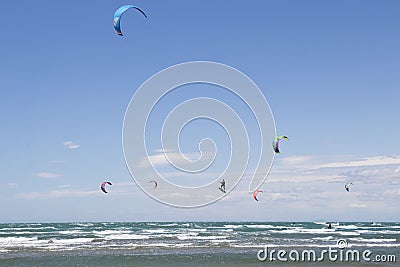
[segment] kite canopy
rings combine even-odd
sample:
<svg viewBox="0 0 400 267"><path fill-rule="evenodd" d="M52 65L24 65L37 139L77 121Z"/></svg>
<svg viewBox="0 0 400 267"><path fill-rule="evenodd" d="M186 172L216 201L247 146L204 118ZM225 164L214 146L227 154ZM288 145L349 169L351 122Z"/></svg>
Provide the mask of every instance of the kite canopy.
<svg viewBox="0 0 400 267"><path fill-rule="evenodd" d="M153 180L149 181L149 183L154 183L154 188L152 189L155 189L158 185L157 181Z"/></svg>
<svg viewBox="0 0 400 267"><path fill-rule="evenodd" d="M147 15L139 8L135 6L131 5L124 5L120 7L115 11L114 16L113 23L115 31L116 29L117 34L122 36L123 35L120 27L120 21L121 17L128 9L132 8L137 10L140 12L147 18Z"/></svg>
<svg viewBox="0 0 400 267"><path fill-rule="evenodd" d="M259 193L264 191L259 190L256 190L253 194L253 198L257 201L258 201L257 196L258 192Z"/></svg>
<svg viewBox="0 0 400 267"><path fill-rule="evenodd" d="M352 185L354 184L350 182L346 184L345 187L346 191L348 191L349 193L350 185Z"/></svg>
<svg viewBox="0 0 400 267"><path fill-rule="evenodd" d="M273 141L272 146L273 144L273 148L275 152L276 153L280 153L279 146L279 144L280 140L285 139L283 140L288 140L290 139L286 136L282 135L278 136L276 136Z"/></svg>
<svg viewBox="0 0 400 267"><path fill-rule="evenodd" d="M108 193L105 188L106 184L111 185L112 185L112 183L107 181L105 183L104 181L101 185L101 189L104 193Z"/></svg>

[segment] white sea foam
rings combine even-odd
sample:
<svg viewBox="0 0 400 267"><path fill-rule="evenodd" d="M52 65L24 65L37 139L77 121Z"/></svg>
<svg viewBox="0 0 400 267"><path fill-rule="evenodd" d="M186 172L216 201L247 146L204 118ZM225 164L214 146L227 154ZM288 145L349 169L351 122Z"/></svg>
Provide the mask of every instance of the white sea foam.
<svg viewBox="0 0 400 267"><path fill-rule="evenodd" d="M177 226L180 224L174 223L171 223L163 225L164 226L170 227L171 226Z"/></svg>
<svg viewBox="0 0 400 267"><path fill-rule="evenodd" d="M282 244L264 243L261 243L257 244L234 244L230 245L233 247L242 248L263 248L266 246L270 248L290 248L294 247L303 248L327 248L327 245L317 244L311 244L307 243L303 244L289 244L291 245L286 244Z"/></svg>
<svg viewBox="0 0 400 267"><path fill-rule="evenodd" d="M184 247L193 247L193 243L150 243L148 244L144 244L139 246L146 247L175 247L179 248Z"/></svg>
<svg viewBox="0 0 400 267"><path fill-rule="evenodd" d="M75 225L83 227L90 227L95 225L92 223L75 223L72 225Z"/></svg>
<svg viewBox="0 0 400 267"><path fill-rule="evenodd" d="M400 235L400 231L383 230L357 230L355 231L361 234L383 234Z"/></svg>
<svg viewBox="0 0 400 267"><path fill-rule="evenodd" d="M104 239L109 240L134 240L149 239L150 237L145 235L129 234L112 234L104 237Z"/></svg>
<svg viewBox="0 0 400 267"><path fill-rule="evenodd" d="M316 229L298 228L291 228L293 229L277 230L269 230L269 232L274 233L294 234L304 233L305 234L326 234L330 233L335 232L335 230L326 228L327 229Z"/></svg>
<svg viewBox="0 0 400 267"><path fill-rule="evenodd" d="M81 230L62 230L64 231L60 231L57 233L65 235L80 234L84 234L85 232Z"/></svg>
<svg viewBox="0 0 400 267"><path fill-rule="evenodd" d="M315 237L311 239L313 240L317 240L326 241L334 239L334 237L332 236L328 236L326 237Z"/></svg>
<svg viewBox="0 0 400 267"><path fill-rule="evenodd" d="M100 230L95 230L91 232L97 235L110 235L121 234L125 234L132 233L132 231L126 230L104 230L98 231Z"/></svg>
<svg viewBox="0 0 400 267"><path fill-rule="evenodd" d="M52 239L53 243L50 243L52 244L48 246L55 245L71 245L76 244L91 243L93 239L94 238L72 238L70 239ZM47 240L46 243L48 242Z"/></svg>
<svg viewBox="0 0 400 267"><path fill-rule="evenodd" d="M357 229L359 228L355 225L339 225L334 228L338 229Z"/></svg>
<svg viewBox="0 0 400 267"><path fill-rule="evenodd" d="M335 232L338 234L342 236L359 236L360 234L360 233L356 231L354 232L347 232L344 231L340 232Z"/></svg>
<svg viewBox="0 0 400 267"><path fill-rule="evenodd" d="M227 236L193 236L192 238L196 240L219 240L227 238Z"/></svg>
<svg viewBox="0 0 400 267"><path fill-rule="evenodd" d="M165 229L146 229L142 230L142 232L147 233L153 234L154 233L158 234L161 233L167 233L172 232L172 231Z"/></svg>
<svg viewBox="0 0 400 267"><path fill-rule="evenodd" d="M177 237L180 240L207 240L224 239L228 237L226 236L201 236L190 234L178 234Z"/></svg>
<svg viewBox="0 0 400 267"><path fill-rule="evenodd" d="M54 233L49 231L45 232L39 232L23 231L9 231L11 232L0 233L0 235L8 234L9 235L44 235L50 233Z"/></svg>
<svg viewBox="0 0 400 267"><path fill-rule="evenodd" d="M55 227L51 226L46 226L42 227L11 227L1 228L0 231L12 231L29 230L35 230L31 232L36 232L38 230L52 229L56 229Z"/></svg>
<svg viewBox="0 0 400 267"><path fill-rule="evenodd" d="M0 247L4 247L11 246L27 244L36 242L37 241L38 241L37 237L1 237L0 240Z"/></svg>
<svg viewBox="0 0 400 267"><path fill-rule="evenodd" d="M195 228L193 229L188 229L188 231L193 232L205 232L208 230L204 228ZM232 229L228 229L226 230L230 230Z"/></svg>
<svg viewBox="0 0 400 267"><path fill-rule="evenodd" d="M160 238L160 237L163 238L163 237L168 238L172 238L176 237L176 234L175 233L171 233L169 234L160 234L152 235L148 235L148 237L153 239Z"/></svg>
<svg viewBox="0 0 400 267"><path fill-rule="evenodd" d="M234 229L243 228L243 225L233 225L227 224L229 225L224 225L225 228L229 228Z"/></svg>
<svg viewBox="0 0 400 267"><path fill-rule="evenodd" d="M393 244L381 243L369 243L365 244L350 244L349 247L386 247L384 248L393 247L400 247L400 243Z"/></svg>
<svg viewBox="0 0 400 267"><path fill-rule="evenodd" d="M281 228L284 226L276 226L265 224L267 225L243 225L248 228L264 229L272 229ZM288 227L286 228L290 228L292 227Z"/></svg>
<svg viewBox="0 0 400 267"><path fill-rule="evenodd" d="M231 229L222 229L219 231L224 232L232 232L235 230Z"/></svg>
<svg viewBox="0 0 400 267"><path fill-rule="evenodd" d="M229 243L238 242L238 240L221 239L220 239L213 239L215 240L211 240L211 242L216 243Z"/></svg>
<svg viewBox="0 0 400 267"><path fill-rule="evenodd" d="M392 242L396 242L396 239L392 238L388 239L389 238L384 239L386 238L369 238L371 239L363 238L349 238L349 240L361 242L370 242L375 243Z"/></svg>

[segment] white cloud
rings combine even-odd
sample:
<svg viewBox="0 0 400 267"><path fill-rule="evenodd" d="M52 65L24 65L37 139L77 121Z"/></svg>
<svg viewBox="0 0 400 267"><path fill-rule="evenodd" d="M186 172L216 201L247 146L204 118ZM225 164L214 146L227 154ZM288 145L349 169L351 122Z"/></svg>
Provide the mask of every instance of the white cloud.
<svg viewBox="0 0 400 267"><path fill-rule="evenodd" d="M159 166L169 165L171 163L167 160L169 160L174 163L179 165L189 162L187 161L192 162L197 160L200 159L200 155L203 160L205 159L209 159L209 155L206 153L202 153L201 156L199 152L185 153L174 152L167 150L164 151L160 150L156 150L157 154L152 155L147 158L148 159L143 159L136 167L143 168L149 167L149 162L151 162L152 166L156 167Z"/></svg>
<svg viewBox="0 0 400 267"><path fill-rule="evenodd" d="M64 163L67 161L61 160L51 160L53 161L49 161L49 163Z"/></svg>
<svg viewBox="0 0 400 267"><path fill-rule="evenodd" d="M346 179L336 173L331 173L327 174L322 172L310 173L284 173L282 172L276 173L272 170L271 172L266 180L266 182L278 183L282 182L289 183L301 183L314 182L318 182L318 181L331 183L336 182L342 182L346 180Z"/></svg>
<svg viewBox="0 0 400 267"><path fill-rule="evenodd" d="M9 183L6 185L10 188L15 188L19 186L15 183Z"/></svg>
<svg viewBox="0 0 400 267"><path fill-rule="evenodd" d="M65 147L69 149L75 149L80 147L81 146L71 141L65 141L64 144Z"/></svg>
<svg viewBox="0 0 400 267"><path fill-rule="evenodd" d="M395 156L393 157L384 156L381 156L377 157L373 157L352 161L335 162L333 163L324 164L314 167L315 168L334 168L351 167L355 167L374 166L383 165L400 164L400 157Z"/></svg>
<svg viewBox="0 0 400 267"><path fill-rule="evenodd" d="M342 176L350 178L354 181L359 181L363 183L371 183L375 184L382 183L395 185L396 184L400 184L400 180L394 171L394 166L388 165L376 165L372 166L366 166L354 168L354 167L339 171Z"/></svg>
<svg viewBox="0 0 400 267"><path fill-rule="evenodd" d="M272 200L295 200L297 198L296 195L292 194L282 193L271 193L268 198Z"/></svg>
<svg viewBox="0 0 400 267"><path fill-rule="evenodd" d="M58 189L40 192L23 192L16 194L16 197L20 199L40 199L63 198L71 198L93 196L100 196L104 194L100 189L100 184L97 190L77 189L70 189L73 185L65 184L63 185L58 185L57 187ZM142 191L141 192L133 181L131 182L113 182L112 186L109 186L107 191L113 196L122 197L131 197L137 195L145 195Z"/></svg>
<svg viewBox="0 0 400 267"><path fill-rule="evenodd" d="M365 208L369 207L365 204L359 203L354 203L350 204L350 207L357 208Z"/></svg>
<svg viewBox="0 0 400 267"><path fill-rule="evenodd" d="M136 186L138 185L134 182L136 181L131 180L133 181L125 182L112 182L112 185L118 187Z"/></svg>
<svg viewBox="0 0 400 267"><path fill-rule="evenodd" d="M91 190L93 191L85 190L71 190L65 189L67 190L55 190L44 192L35 192L19 193L15 196L20 199L43 199L52 198L71 197L79 197L91 195L99 195L102 193L98 191L100 190Z"/></svg>
<svg viewBox="0 0 400 267"><path fill-rule="evenodd" d="M294 169L302 169L311 168L315 166L315 163L313 164L317 159L318 158L314 156L300 155L298 156L292 156L283 158L279 158L275 160L278 166L278 167Z"/></svg>
<svg viewBox="0 0 400 267"><path fill-rule="evenodd" d="M386 191L385 190L384 195L389 196L387 195L392 196L400 196L400 189L391 189Z"/></svg>
<svg viewBox="0 0 400 267"><path fill-rule="evenodd" d="M392 165L400 164L400 156L380 156L357 159L352 156L348 155L326 156L314 156L301 155L297 156L293 156L284 158L280 158L276 159L272 170L276 172L313 172L320 169L337 168L362 167ZM400 166L395 172L400 172Z"/></svg>
<svg viewBox="0 0 400 267"><path fill-rule="evenodd" d="M72 186L70 185L59 185L56 187L61 188L68 188Z"/></svg>
<svg viewBox="0 0 400 267"><path fill-rule="evenodd" d="M37 173L36 176L42 178L56 178L61 176L63 175L55 173L43 172L39 172L41 173Z"/></svg>

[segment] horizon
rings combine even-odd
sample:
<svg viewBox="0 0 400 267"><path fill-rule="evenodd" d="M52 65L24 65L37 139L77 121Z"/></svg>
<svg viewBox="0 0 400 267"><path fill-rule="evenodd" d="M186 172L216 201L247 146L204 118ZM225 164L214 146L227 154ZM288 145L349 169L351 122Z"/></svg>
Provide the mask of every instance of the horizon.
<svg viewBox="0 0 400 267"><path fill-rule="evenodd" d="M312 223L316 224L321 223L327 224L354 223L399 223L398 221L324 221L316 220L314 221L68 221L40 222L0 222L0 224L62 224L91 223L114 223L112 224L119 223L292 223Z"/></svg>

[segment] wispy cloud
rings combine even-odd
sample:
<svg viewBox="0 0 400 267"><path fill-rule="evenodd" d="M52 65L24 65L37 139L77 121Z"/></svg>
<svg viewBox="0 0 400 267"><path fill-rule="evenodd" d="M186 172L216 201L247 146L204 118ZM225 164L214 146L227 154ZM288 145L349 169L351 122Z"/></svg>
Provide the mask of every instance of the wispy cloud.
<svg viewBox="0 0 400 267"><path fill-rule="evenodd" d="M153 167L168 165L171 163L167 160L169 160L174 163L180 165L186 163L195 161L201 158L201 159L206 160L210 158L210 155L206 153L201 154L201 156L199 152L185 153L183 153L175 152L167 150L163 151L164 150L156 150L156 154L148 156L148 158L147 159L143 159L137 166L137 167L142 168L149 167L149 161Z"/></svg>
<svg viewBox="0 0 400 267"><path fill-rule="evenodd" d="M52 198L73 197L81 197L95 195L100 195L101 193L97 190L70 190L67 189L63 190L55 190L44 192L33 192L19 193L15 196L20 199L42 199Z"/></svg>
<svg viewBox="0 0 400 267"><path fill-rule="evenodd" d="M63 160L51 160L53 161L49 161L49 163L64 163L67 161Z"/></svg>
<svg viewBox="0 0 400 267"><path fill-rule="evenodd" d="M23 192L16 194L16 197L20 199L39 199L62 198L72 198L81 197L96 196L100 196L104 194L99 188L95 190L79 189L70 189L71 185L66 184L64 185L59 185L56 187L60 189L58 189L40 192ZM114 196L121 197L133 196L139 194L143 194L137 187L133 181L131 182L113 182L113 185L108 188L109 193Z"/></svg>
<svg viewBox="0 0 400 267"><path fill-rule="evenodd" d="M371 166L355 167L350 168L340 169L338 171L342 177L348 177L353 179L353 181L359 181L365 183L372 183L379 184L384 183L388 185L396 185L394 184L400 185L400 179L398 179L398 175L394 170L395 167L390 165L375 165Z"/></svg>
<svg viewBox="0 0 400 267"><path fill-rule="evenodd" d="M319 169L330 168L330 169L337 168L364 167L372 166L395 165L395 164L400 165L400 156L380 156L357 159L349 155L323 156L316 156L300 155L298 156L294 156L283 158L277 159L274 165L273 170L280 172L291 171L299 171L303 172L310 171L314 171ZM400 172L400 167L394 171L396 172Z"/></svg>
<svg viewBox="0 0 400 267"><path fill-rule="evenodd" d="M65 147L69 149L75 149L80 147L81 146L71 141L65 141L64 144Z"/></svg>
<svg viewBox="0 0 400 267"><path fill-rule="evenodd" d="M373 157L361 159L360 160L350 161L336 162L324 164L315 167L318 168L334 168L351 167L355 167L374 166L383 165L400 164L400 157L396 156L388 157L390 156L382 156L378 157Z"/></svg>
<svg viewBox="0 0 400 267"><path fill-rule="evenodd" d="M389 196L400 196L400 189L391 189L386 191L385 190L384 195Z"/></svg>
<svg viewBox="0 0 400 267"><path fill-rule="evenodd" d="M62 176L61 174L46 172L40 172L35 174L37 175L35 176L42 178L48 178L46 179L56 178Z"/></svg>
<svg viewBox="0 0 400 267"><path fill-rule="evenodd" d="M15 188L19 186L15 183L9 183L6 185L10 188Z"/></svg>
<svg viewBox="0 0 400 267"><path fill-rule="evenodd" d="M276 164L279 166L277 166L280 170L280 167L287 169L290 167L290 169L303 169L315 167L318 157L314 156L302 155L297 155L299 156L294 156L279 158L275 160Z"/></svg>
<svg viewBox="0 0 400 267"><path fill-rule="evenodd" d="M368 206L368 205L361 203L354 203L350 204L350 207L357 208L367 208Z"/></svg>
<svg viewBox="0 0 400 267"><path fill-rule="evenodd" d="M298 195L296 194L279 193L278 193L272 193L268 195L267 199L274 200L294 200L298 198Z"/></svg>
<svg viewBox="0 0 400 267"><path fill-rule="evenodd" d="M72 186L70 185L59 185L56 187L61 188L69 188Z"/></svg>

